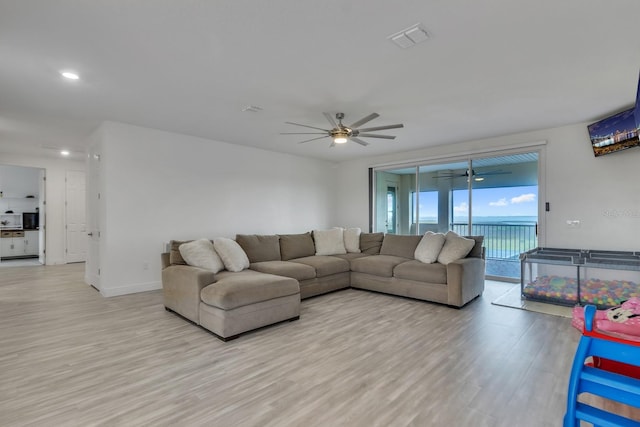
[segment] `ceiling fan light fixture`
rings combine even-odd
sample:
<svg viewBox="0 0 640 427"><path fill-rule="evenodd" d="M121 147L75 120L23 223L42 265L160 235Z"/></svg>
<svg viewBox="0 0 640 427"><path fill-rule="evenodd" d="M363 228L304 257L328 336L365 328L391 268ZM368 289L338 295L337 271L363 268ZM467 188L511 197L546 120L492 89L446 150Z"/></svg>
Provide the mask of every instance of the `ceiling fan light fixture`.
<svg viewBox="0 0 640 427"><path fill-rule="evenodd" d="M336 135L334 138L334 143L338 144L342 144L347 142L347 137L344 135Z"/></svg>

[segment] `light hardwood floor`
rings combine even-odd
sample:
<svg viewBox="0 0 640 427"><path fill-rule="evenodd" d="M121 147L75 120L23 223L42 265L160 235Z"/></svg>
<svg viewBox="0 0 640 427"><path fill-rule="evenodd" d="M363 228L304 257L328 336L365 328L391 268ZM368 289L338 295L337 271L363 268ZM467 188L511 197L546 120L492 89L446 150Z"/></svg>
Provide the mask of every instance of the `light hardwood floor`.
<svg viewBox="0 0 640 427"><path fill-rule="evenodd" d="M569 319L491 305L490 301L508 289L508 285L491 284L483 296L460 310L428 303L357 290L342 291L302 301L301 319L248 334L225 344L203 330L164 310L160 290L106 299L83 282L83 264L60 266L7 268L0 271L0 426L137 426L144 425L217 426L560 426L564 412L568 374L579 335L570 325Z"/></svg>

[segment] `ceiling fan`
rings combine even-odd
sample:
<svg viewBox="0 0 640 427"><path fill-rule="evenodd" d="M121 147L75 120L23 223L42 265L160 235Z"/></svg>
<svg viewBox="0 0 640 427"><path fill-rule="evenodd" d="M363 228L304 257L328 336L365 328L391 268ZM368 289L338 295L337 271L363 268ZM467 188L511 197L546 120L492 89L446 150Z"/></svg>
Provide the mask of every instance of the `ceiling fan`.
<svg viewBox="0 0 640 427"><path fill-rule="evenodd" d="M471 170L467 169L462 173L456 173L440 174L433 177L436 179L442 179L440 178L448 179L452 179L456 178L465 177L468 179L472 176L475 181L483 181L485 176L511 174L511 171L505 171L499 170L483 172L477 172L471 168Z"/></svg>
<svg viewBox="0 0 640 427"><path fill-rule="evenodd" d="M378 117L378 113L372 113L348 126L345 126L342 122L345 114L336 112L335 121L331 114L325 112L323 114L333 128L326 129L290 122L284 123L308 128L315 129L322 132L310 132L300 133L292 132L280 133L283 135L324 135L299 142L304 143L324 138L331 137L332 141L330 147L334 147L337 144L342 144L350 140L364 146L370 145L368 143L359 138L368 138L395 139L395 136L372 134L371 132L390 129L403 128L403 124L398 124L357 129L362 125Z"/></svg>

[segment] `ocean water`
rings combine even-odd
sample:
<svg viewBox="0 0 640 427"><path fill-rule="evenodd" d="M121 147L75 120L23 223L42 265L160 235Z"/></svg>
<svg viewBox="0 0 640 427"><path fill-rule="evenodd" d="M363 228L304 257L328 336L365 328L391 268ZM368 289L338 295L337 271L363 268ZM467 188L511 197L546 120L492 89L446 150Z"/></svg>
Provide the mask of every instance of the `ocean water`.
<svg viewBox="0 0 640 427"><path fill-rule="evenodd" d="M488 216L484 217L478 216L480 217L473 217L472 219L474 223L479 224L497 224L495 223L504 224L522 225L527 224L537 224L537 216ZM468 217L454 217L454 223L468 223Z"/></svg>
<svg viewBox="0 0 640 427"><path fill-rule="evenodd" d="M478 216L472 218L474 223L481 224L511 224L515 225L526 224L528 225L537 223L537 216ZM459 224L468 224L468 216L456 216L454 219L454 223ZM437 223L437 218L435 217L420 217L420 223Z"/></svg>

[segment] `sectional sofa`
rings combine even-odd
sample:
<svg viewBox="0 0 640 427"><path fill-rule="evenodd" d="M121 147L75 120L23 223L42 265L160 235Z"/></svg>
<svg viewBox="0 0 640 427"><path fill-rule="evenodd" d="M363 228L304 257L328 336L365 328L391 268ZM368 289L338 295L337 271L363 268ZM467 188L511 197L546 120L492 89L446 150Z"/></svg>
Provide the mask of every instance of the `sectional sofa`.
<svg viewBox="0 0 640 427"><path fill-rule="evenodd" d="M162 254L162 280L165 308L208 330L225 341L236 337L245 332L279 322L298 319L300 311L300 300L314 296L350 287L423 300L460 308L483 293L485 265L482 236L470 236L464 239L472 247L463 258L438 262L434 257L426 262L416 259L417 250L426 236L410 236L376 233L360 233L354 244L327 248L324 242L321 248L320 231L312 233L273 235L237 235L235 240L246 260L230 270L215 271L186 264L179 247L189 241L171 241L169 252ZM444 240L443 253L449 241Z"/></svg>

